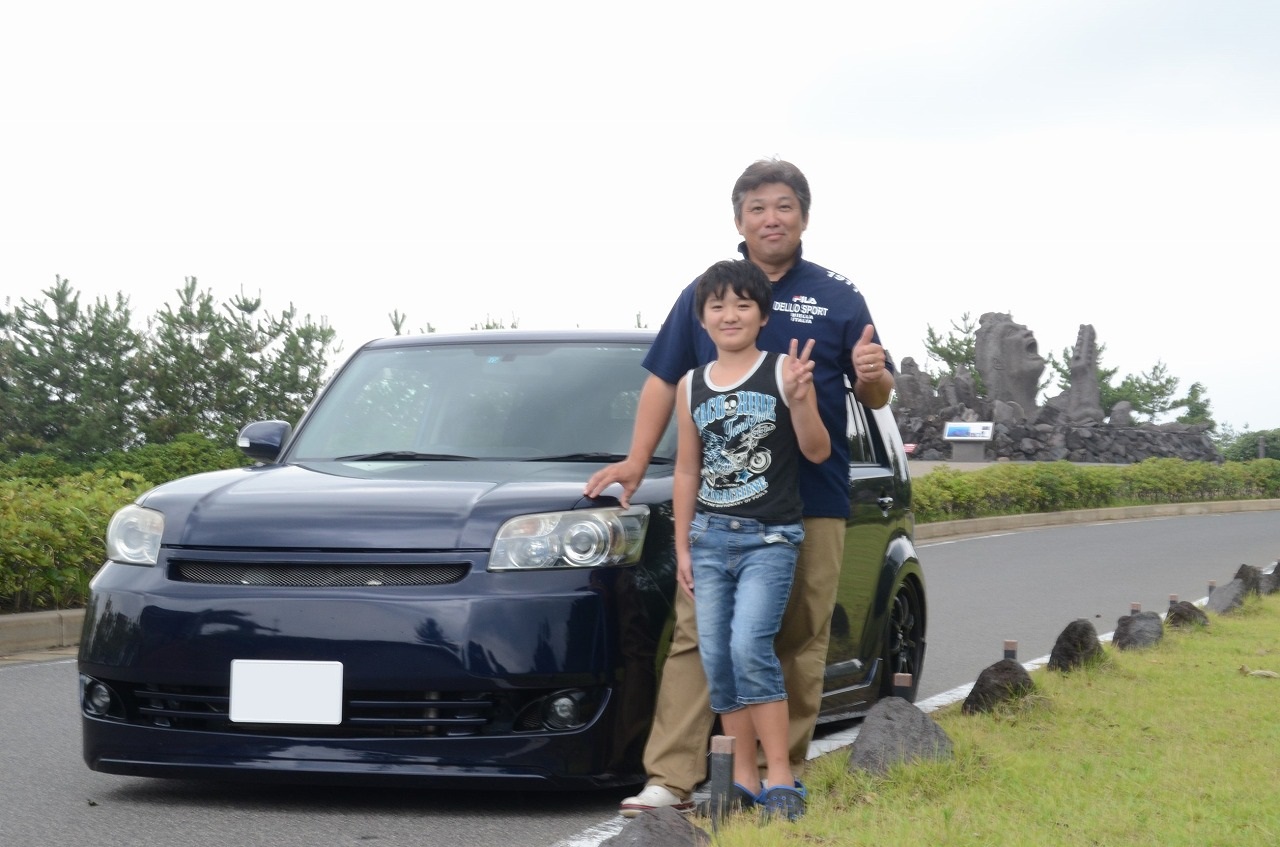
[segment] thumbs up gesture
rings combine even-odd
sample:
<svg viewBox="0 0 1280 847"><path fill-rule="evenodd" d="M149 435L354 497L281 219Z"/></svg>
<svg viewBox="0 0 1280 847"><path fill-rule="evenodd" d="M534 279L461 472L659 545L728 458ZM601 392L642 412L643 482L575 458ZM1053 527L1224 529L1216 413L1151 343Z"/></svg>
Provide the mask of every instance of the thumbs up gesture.
<svg viewBox="0 0 1280 847"><path fill-rule="evenodd" d="M885 366L886 357L884 348L873 340L874 332L874 327L869 323L864 328L861 336L854 346L852 353L853 366L859 382L875 383L881 380L887 373Z"/></svg>

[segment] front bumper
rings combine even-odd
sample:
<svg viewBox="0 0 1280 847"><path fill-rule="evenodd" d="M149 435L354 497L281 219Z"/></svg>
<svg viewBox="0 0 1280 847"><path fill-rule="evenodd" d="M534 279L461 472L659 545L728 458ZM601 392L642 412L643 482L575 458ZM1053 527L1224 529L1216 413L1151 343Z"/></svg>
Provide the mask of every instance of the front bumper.
<svg viewBox="0 0 1280 847"><path fill-rule="evenodd" d="M82 689L96 681L110 693L109 709L81 703L85 761L95 771L146 776L253 779L291 782L465 784L559 788L616 786L642 782L641 749L651 716L666 601L654 603L657 587L640 568L494 575L474 568L451 586L306 588L198 584L171 580L166 562L152 569L109 565L95 581L80 649ZM231 662L238 659L343 663L342 722L335 726L240 724L229 720ZM567 726L548 726L543 718L551 698L570 691L581 711Z"/></svg>

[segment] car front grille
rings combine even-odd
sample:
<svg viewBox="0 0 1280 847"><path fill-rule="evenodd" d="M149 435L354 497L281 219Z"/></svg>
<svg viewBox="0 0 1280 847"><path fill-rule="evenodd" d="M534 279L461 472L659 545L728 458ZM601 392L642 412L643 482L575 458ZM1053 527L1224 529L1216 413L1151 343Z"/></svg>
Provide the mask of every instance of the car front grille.
<svg viewBox="0 0 1280 847"><path fill-rule="evenodd" d="M217 562L175 559L170 562L170 578L176 581L202 584L283 587L435 586L455 583L463 579L470 570L469 564L459 563L393 565L379 564L372 565Z"/></svg>
<svg viewBox="0 0 1280 847"><path fill-rule="evenodd" d="M288 735L296 737L331 738L410 738L491 736L545 730L541 720L543 701L555 692L551 689L472 692L389 692L345 691L342 723L337 725L291 725L232 722L229 715L230 695L228 688L181 686L136 685L112 680L106 684L124 699L127 723L155 728L255 735ZM597 688L589 699L596 704L604 692Z"/></svg>

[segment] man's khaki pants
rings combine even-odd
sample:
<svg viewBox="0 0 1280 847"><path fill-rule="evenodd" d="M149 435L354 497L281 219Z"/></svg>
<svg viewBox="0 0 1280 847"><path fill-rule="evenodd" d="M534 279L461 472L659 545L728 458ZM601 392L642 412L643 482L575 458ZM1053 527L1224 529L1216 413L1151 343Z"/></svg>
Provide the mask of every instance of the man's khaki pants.
<svg viewBox="0 0 1280 847"><path fill-rule="evenodd" d="M804 518L805 535L798 557L793 587L775 644L788 694L790 758L794 772L801 775L820 706L832 615L843 554L846 524L841 518ZM715 718L709 707L709 694L699 652L693 599L676 587L676 620L669 653L663 666L653 725L643 754L649 785L662 785L686 800L707 776L707 744Z"/></svg>

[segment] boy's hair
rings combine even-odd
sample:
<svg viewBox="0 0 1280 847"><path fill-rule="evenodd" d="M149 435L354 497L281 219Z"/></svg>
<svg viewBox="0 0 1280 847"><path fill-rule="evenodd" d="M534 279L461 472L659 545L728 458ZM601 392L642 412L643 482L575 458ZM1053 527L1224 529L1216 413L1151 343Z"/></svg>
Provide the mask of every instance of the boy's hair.
<svg viewBox="0 0 1280 847"><path fill-rule="evenodd" d="M725 260L713 264L699 277L695 291L696 314L701 319L707 300L714 298L721 299L730 287L740 297L752 300L759 305L762 317L766 318L771 314L773 298L773 286L762 270L748 260Z"/></svg>
<svg viewBox="0 0 1280 847"><path fill-rule="evenodd" d="M811 198L811 194L808 182L803 173L792 163L775 158L757 160L746 168L735 183L731 196L735 222L742 222L742 206L746 194L757 189L766 184L777 183L785 184L794 192L799 203L802 219L808 221Z"/></svg>

